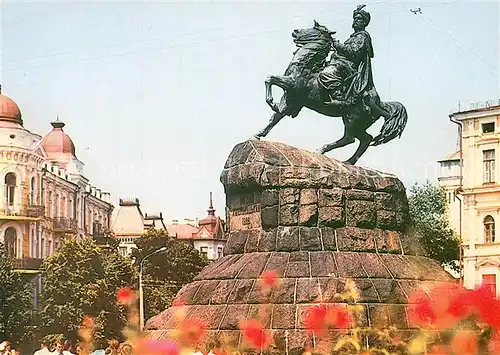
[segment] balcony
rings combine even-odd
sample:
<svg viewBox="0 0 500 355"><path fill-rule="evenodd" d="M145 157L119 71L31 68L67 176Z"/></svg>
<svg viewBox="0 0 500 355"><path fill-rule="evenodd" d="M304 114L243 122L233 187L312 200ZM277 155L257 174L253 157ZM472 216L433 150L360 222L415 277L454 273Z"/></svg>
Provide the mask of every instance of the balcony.
<svg viewBox="0 0 500 355"><path fill-rule="evenodd" d="M26 213L28 217L32 217L37 218L43 217L45 214L45 209L43 205L28 204L27 206Z"/></svg>
<svg viewBox="0 0 500 355"><path fill-rule="evenodd" d="M76 232L77 230L77 221L71 218L65 217L55 217L53 220L53 230L56 232Z"/></svg>
<svg viewBox="0 0 500 355"><path fill-rule="evenodd" d="M34 271L39 270L43 260L44 259L25 257L21 258L18 258L12 259L12 264L14 269L19 270L27 270Z"/></svg>

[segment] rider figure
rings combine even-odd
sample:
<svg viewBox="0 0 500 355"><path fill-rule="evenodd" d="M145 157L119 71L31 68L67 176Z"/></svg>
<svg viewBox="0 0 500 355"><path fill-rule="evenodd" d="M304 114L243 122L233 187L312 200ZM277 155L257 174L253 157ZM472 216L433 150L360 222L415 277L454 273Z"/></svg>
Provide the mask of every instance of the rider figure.
<svg viewBox="0 0 500 355"><path fill-rule="evenodd" d="M332 56L335 60L346 59L352 63L356 72L352 80L344 85L349 85L344 95L344 99L347 103L354 104L358 101L362 101L364 111L368 113L372 112L388 119L391 115L380 106L380 99L374 87L371 64L371 59L374 55L371 38L369 34L365 29L368 25L371 19L370 13L364 10L365 5L359 5L353 12L353 25L354 33L342 44L337 39L333 39L332 47L337 51ZM320 83L330 94L331 86L331 77L327 66L319 76ZM326 104L330 105L335 97L330 97L330 101L325 101Z"/></svg>

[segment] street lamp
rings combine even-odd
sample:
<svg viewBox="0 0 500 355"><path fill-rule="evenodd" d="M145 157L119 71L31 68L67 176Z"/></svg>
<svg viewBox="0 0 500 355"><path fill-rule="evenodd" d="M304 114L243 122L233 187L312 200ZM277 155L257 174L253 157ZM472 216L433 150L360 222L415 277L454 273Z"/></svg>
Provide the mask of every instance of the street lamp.
<svg viewBox="0 0 500 355"><path fill-rule="evenodd" d="M140 331L142 331L144 327L144 304L142 275L143 265L144 261L151 256L163 251L167 250L167 247L163 247L159 249L155 251L154 251L147 255L141 260L139 268L139 299L140 327Z"/></svg>

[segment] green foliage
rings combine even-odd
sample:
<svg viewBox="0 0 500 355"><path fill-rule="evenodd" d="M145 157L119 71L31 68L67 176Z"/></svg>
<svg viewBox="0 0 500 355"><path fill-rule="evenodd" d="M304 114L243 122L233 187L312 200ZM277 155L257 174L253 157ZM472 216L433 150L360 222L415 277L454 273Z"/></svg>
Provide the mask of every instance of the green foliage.
<svg viewBox="0 0 500 355"><path fill-rule="evenodd" d="M122 287L130 287L136 280L135 270L129 260L118 254L116 250L107 248L101 248L90 238L77 239L72 237L64 240L60 248L53 254L45 259L42 266L43 278L43 291L42 295L44 307L41 312L42 328L43 335L56 335L61 333L70 339L75 340L77 330L84 316L91 316L95 318L97 328L96 339L113 336L121 337L121 330L126 321L125 310L116 303L116 291Z"/></svg>
<svg viewBox="0 0 500 355"><path fill-rule="evenodd" d="M428 182L422 185L416 184L410 188L408 199L410 211L410 217L416 232L420 237L424 248L431 257L446 265L458 270L458 266L457 261L459 257L459 242L458 238L450 226L446 213L446 195L445 190Z"/></svg>
<svg viewBox="0 0 500 355"><path fill-rule="evenodd" d="M12 269L11 260L2 252L0 256L0 339L5 340L10 340L16 346L22 342L29 340L32 336L30 329L31 313L33 305L32 302L32 288L29 282L24 278L22 274ZM4 247L0 243L0 250L3 251Z"/></svg>
<svg viewBox="0 0 500 355"><path fill-rule="evenodd" d="M150 229L140 238L136 242L138 249L134 250L132 255L138 265L145 256L165 246L167 250L154 255L145 260L143 268L145 309L145 320L159 313L169 306L175 295L182 286L190 282L208 263L207 259L202 255L188 243L171 237L164 231Z"/></svg>

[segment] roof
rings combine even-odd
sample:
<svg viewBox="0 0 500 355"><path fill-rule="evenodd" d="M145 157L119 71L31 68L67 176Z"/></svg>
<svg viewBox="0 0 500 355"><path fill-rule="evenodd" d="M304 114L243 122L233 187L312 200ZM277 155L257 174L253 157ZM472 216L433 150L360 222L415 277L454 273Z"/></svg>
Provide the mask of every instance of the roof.
<svg viewBox="0 0 500 355"><path fill-rule="evenodd" d="M459 161L460 159L460 151L456 151L456 152L450 154L444 159L438 161L438 162L455 161Z"/></svg>
<svg viewBox="0 0 500 355"><path fill-rule="evenodd" d="M121 205L119 208L112 225L112 229L115 235L118 236L142 235L144 232L144 219L141 211L138 205Z"/></svg>
<svg viewBox="0 0 500 355"><path fill-rule="evenodd" d="M20 125L22 126L23 122L22 119L22 115L19 106L15 102L15 101L10 98L6 96L1 94L1 86L0 89L0 121L8 122Z"/></svg>
<svg viewBox="0 0 500 355"><path fill-rule="evenodd" d="M57 120L51 123L53 128L42 140L42 145L44 149L47 154L49 161L65 163L68 163L71 159L76 157L74 144L72 140L62 129L65 125L58 117Z"/></svg>
<svg viewBox="0 0 500 355"><path fill-rule="evenodd" d="M198 232L198 228L188 224L167 224L166 226L169 236L175 237L181 239L190 239L194 236L192 235Z"/></svg>

